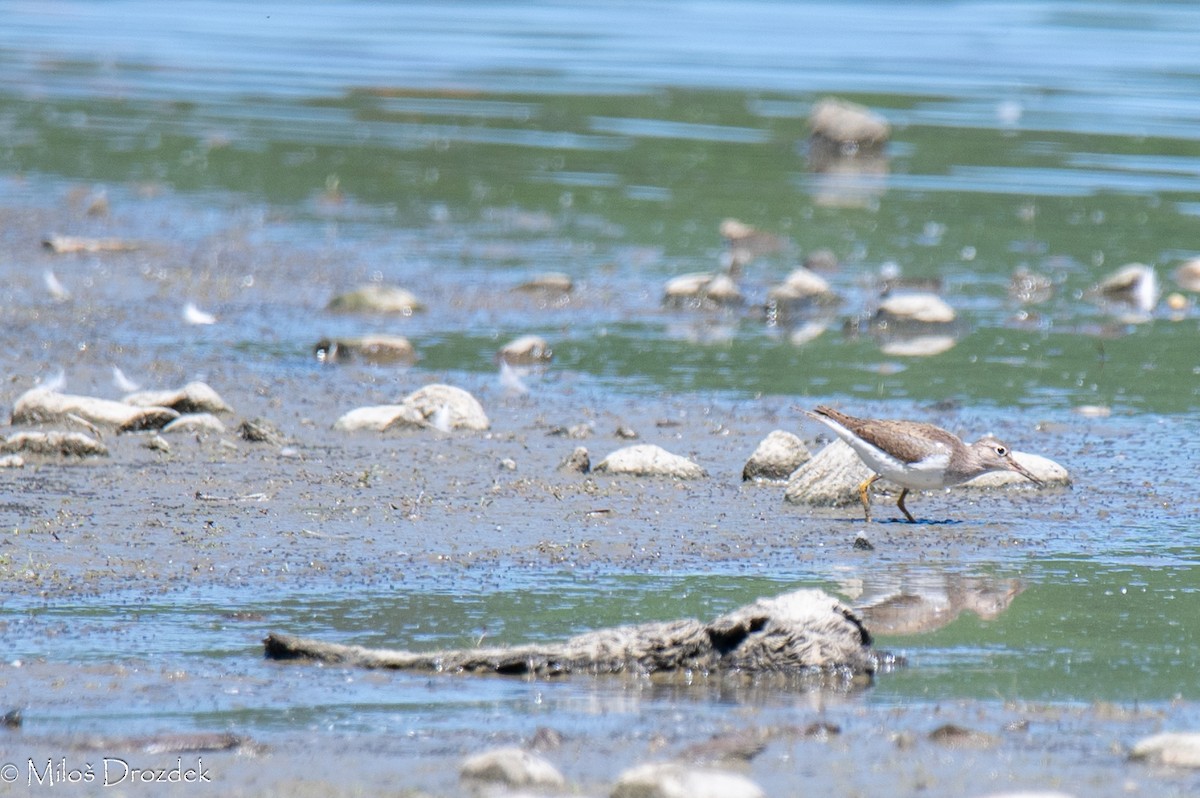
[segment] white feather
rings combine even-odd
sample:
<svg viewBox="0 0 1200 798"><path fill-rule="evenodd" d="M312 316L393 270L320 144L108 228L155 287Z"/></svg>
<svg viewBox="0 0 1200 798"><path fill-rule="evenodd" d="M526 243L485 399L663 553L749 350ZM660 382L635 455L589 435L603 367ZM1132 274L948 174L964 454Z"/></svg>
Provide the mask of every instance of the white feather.
<svg viewBox="0 0 1200 798"><path fill-rule="evenodd" d="M65 372L60 368L56 374L39 382L36 387L54 392L60 391L66 385Z"/></svg>
<svg viewBox="0 0 1200 798"><path fill-rule="evenodd" d="M512 367L506 362L502 360L500 364L499 375L501 385L507 391L511 393L522 395L528 394L529 390L517 370Z"/></svg>
<svg viewBox="0 0 1200 798"><path fill-rule="evenodd" d="M186 323L194 325L208 325L215 324L217 320L215 316L201 310L190 301L183 307L183 318Z"/></svg>
<svg viewBox="0 0 1200 798"><path fill-rule="evenodd" d="M442 405L429 417L430 425L439 431L448 433L452 430L451 421L451 413L448 405Z"/></svg>
<svg viewBox="0 0 1200 798"><path fill-rule="evenodd" d="M47 269L43 275L45 287L53 300L61 302L71 299L71 293L60 281L52 271Z"/></svg>
<svg viewBox="0 0 1200 798"><path fill-rule="evenodd" d="M131 380L124 374L120 368L114 365L112 368L113 382L117 389L123 393L131 393L139 390L140 386Z"/></svg>

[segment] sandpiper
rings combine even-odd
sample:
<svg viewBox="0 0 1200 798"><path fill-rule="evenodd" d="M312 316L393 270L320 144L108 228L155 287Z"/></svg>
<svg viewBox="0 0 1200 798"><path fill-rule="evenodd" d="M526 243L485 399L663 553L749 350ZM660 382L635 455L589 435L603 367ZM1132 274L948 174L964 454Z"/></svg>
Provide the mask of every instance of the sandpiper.
<svg viewBox="0 0 1200 798"><path fill-rule="evenodd" d="M853 449L874 474L860 484L858 489L868 522L871 521L869 488L877 479L886 478L902 488L896 505L910 522L917 521L904 505L909 490L933 489L959 484L986 472L1012 470L1040 485L1041 481L1013 459L1010 448L990 434L971 444L967 444L953 434L932 424L902 420L858 418L825 406L819 406L806 414L828 426Z"/></svg>

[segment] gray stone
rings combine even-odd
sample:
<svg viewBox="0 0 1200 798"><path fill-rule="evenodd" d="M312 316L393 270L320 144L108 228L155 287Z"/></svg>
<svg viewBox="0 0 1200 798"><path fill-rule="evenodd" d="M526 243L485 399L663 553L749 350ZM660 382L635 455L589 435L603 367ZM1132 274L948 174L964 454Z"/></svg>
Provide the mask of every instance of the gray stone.
<svg viewBox="0 0 1200 798"><path fill-rule="evenodd" d="M163 434L178 433L207 433L220 434L225 432L226 428L219 418L210 413L186 413L164 426L161 431Z"/></svg>
<svg viewBox="0 0 1200 798"><path fill-rule="evenodd" d="M587 474L590 470L590 459L588 450L584 447L576 447L572 453L560 463L559 468L561 470Z"/></svg>
<svg viewBox="0 0 1200 798"><path fill-rule="evenodd" d="M798 468L812 458L811 454L801 439L793 433L781 430L775 430L770 433L758 446L745 465L742 474L743 480L759 480L772 481L785 480Z"/></svg>
<svg viewBox="0 0 1200 798"><path fill-rule="evenodd" d="M789 503L839 507L858 502L858 486L873 473L861 460L849 445L839 439L826 446L791 475L785 489L784 497ZM875 487L892 484L881 479Z"/></svg>
<svg viewBox="0 0 1200 798"><path fill-rule="evenodd" d="M495 783L511 787L523 787L560 788L566 784L563 776L550 762L533 753L516 747L503 747L482 752L465 760L460 768L460 777L467 780Z"/></svg>
<svg viewBox="0 0 1200 798"><path fill-rule="evenodd" d="M314 354L318 362L329 364L348 363L356 360L377 365L407 365L415 362L418 358L415 348L406 337L393 335L371 335L358 338L321 339L314 347Z"/></svg>
<svg viewBox="0 0 1200 798"><path fill-rule="evenodd" d="M1194 258L1185 262L1174 270L1172 275L1174 280L1181 289L1191 292L1200 292L1200 258Z"/></svg>

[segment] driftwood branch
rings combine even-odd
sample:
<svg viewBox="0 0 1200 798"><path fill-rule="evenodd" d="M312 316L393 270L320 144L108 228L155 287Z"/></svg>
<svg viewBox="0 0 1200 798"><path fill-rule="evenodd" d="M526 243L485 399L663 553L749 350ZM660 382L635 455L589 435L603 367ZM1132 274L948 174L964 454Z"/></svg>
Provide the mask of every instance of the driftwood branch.
<svg viewBox="0 0 1200 798"><path fill-rule="evenodd" d="M733 672L792 676L833 675L847 679L874 673L880 660L871 647L871 637L854 612L820 590L801 590L739 608L706 624L690 619L615 627L582 634L562 642L521 646L449 650L425 653L336 644L272 632L264 641L266 657L280 660L299 659L357 667L457 673L488 673L546 677L573 673L658 675Z"/></svg>

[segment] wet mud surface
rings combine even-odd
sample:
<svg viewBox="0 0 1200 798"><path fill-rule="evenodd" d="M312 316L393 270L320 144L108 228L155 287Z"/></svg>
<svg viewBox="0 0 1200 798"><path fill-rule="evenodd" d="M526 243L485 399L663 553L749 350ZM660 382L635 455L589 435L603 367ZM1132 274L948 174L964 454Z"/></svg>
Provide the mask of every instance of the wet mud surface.
<svg viewBox="0 0 1200 798"><path fill-rule="evenodd" d="M621 579L703 577L701 585L735 581L751 593L815 583L833 587L920 567L1034 573L1037 559L1083 557L1100 548L1169 557L1144 545L1154 525L1184 524L1195 512L1187 450L1161 459L1144 428L1170 422L1197 439L1194 421L1057 414L1040 418L995 409L910 407L912 413L970 437L990 430L1020 449L1052 457L1070 468L1076 485L1068 489L925 493L908 499L923 524L899 523L892 503L876 498L876 524L864 525L859 507L813 508L784 504L782 484L743 483L744 462L772 429L796 431L815 451L828 436L801 417L802 396L716 397L622 392L553 368L525 375L526 393L512 392L490 367L469 371L316 364L311 344L355 325L320 311L334 289L370 279L369 253L271 243L217 223L208 238L180 241L150 217L135 230L143 245L129 253L58 256L38 245L48 231L103 232L107 226L58 209L0 209L9 375L0 387L0 406L62 369L71 392L115 398L113 364L147 388L172 388L202 378L232 407L227 433L168 436L169 452L150 447L151 433L104 434L111 455L77 462L30 458L23 468L0 471L0 589L6 597L0 637L14 651L0 667L5 706L23 708L23 726L0 732L0 759L19 764L20 779L0 791L25 795L26 759L65 758L71 768L111 755L161 768L202 756L214 776L213 793L253 795L460 794L456 767L466 755L499 744L529 744L544 726L560 733L562 742L544 752L580 794L605 795L622 768L677 756L714 738L760 734L767 745L741 769L772 795L790 794L800 785L822 794L978 795L1033 787L1082 795L1185 795L1200 788L1195 774L1128 762L1124 753L1137 738L1196 718L1191 704L1015 701L927 697L910 705L870 700L871 690L847 694L654 685L636 680L574 678L558 682L369 673L264 662L260 640L269 631L322 635L337 641L450 647L482 633L508 639L555 638L603 624L582 611L571 617L424 630L405 641L387 640L388 633L422 627L417 598L383 629L323 607L323 596L385 601L388 594L478 597L517 589L548 598L564 583L578 594L577 611ZM332 422L354 407L390 402L432 381L471 390L492 420L487 432L337 433ZM558 468L577 446L587 446L593 462L631 442L654 443L701 464L708 477L683 481L576 473ZM547 325L565 324L562 308L515 307L512 294L434 282L415 286L425 299L483 327L514 312L541 313ZM129 740L155 735L229 731L250 741L238 750L166 751ZM283 442L248 442L234 433L238 421L264 419L283 434ZM222 323L184 329L177 318L185 300L218 310ZM73 286L71 301L54 302L41 287L46 268ZM624 620L678 617L680 608L666 602ZM947 723L986 735L930 739ZM572 313L603 306L605 296L582 293ZM831 724L838 733L809 735L813 723ZM863 532L875 549L854 546ZM395 326L372 318L362 328Z"/></svg>

